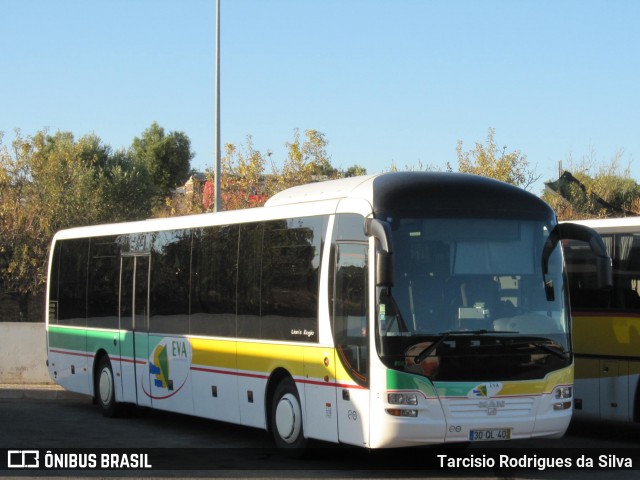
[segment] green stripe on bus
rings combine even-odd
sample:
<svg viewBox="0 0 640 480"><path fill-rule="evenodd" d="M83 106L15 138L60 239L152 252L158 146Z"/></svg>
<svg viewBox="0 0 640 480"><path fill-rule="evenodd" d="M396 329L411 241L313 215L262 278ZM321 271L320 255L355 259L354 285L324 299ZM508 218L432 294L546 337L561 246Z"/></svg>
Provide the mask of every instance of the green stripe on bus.
<svg viewBox="0 0 640 480"><path fill-rule="evenodd" d="M87 351L90 353L94 353L102 349L106 351L112 359L121 355L120 348L123 345L120 340L121 335L120 332L91 330L87 330ZM122 352L122 356L126 356L126 352ZM116 340L114 343L114 337Z"/></svg>
<svg viewBox="0 0 640 480"><path fill-rule="evenodd" d="M101 349L105 350L112 358L121 354L120 349L120 333L111 331L86 330L73 328L68 328L49 325L49 347L75 351L92 354ZM122 355L127 356L132 356L132 350L128 352L123 350ZM118 340L114 343L114 337Z"/></svg>
<svg viewBox="0 0 640 480"><path fill-rule="evenodd" d="M432 383L426 378L408 373L390 369L387 369L387 390L417 390L429 397L436 397L437 393Z"/></svg>
<svg viewBox="0 0 640 480"><path fill-rule="evenodd" d="M50 348L59 348L83 352L86 352L86 330L49 326L49 331L48 335Z"/></svg>

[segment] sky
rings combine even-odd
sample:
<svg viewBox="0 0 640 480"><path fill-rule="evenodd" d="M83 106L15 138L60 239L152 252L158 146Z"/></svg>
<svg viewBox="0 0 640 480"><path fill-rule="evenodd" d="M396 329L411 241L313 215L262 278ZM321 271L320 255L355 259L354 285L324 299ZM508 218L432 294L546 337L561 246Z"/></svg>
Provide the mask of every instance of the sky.
<svg viewBox="0 0 640 480"><path fill-rule="evenodd" d="M325 134L332 163L338 169L360 164L370 173L422 165L444 170L447 163L457 167L456 142L469 151L478 142L485 144L489 128L494 128L496 145L524 154L540 178L531 191L540 195L545 181L557 178L559 161L566 167L588 157L603 165L618 155L621 168L630 167L631 178L640 183L640 2L633 0L467 0L221 0L220 84L221 144L245 145L250 135L255 148L281 162L295 131L317 130ZM155 121L168 132L182 131L190 138L194 156L192 167L201 171L214 166L215 0L0 0L0 129L8 146L17 128L26 136L41 130L73 132L76 138L93 133L114 150L127 147Z"/></svg>

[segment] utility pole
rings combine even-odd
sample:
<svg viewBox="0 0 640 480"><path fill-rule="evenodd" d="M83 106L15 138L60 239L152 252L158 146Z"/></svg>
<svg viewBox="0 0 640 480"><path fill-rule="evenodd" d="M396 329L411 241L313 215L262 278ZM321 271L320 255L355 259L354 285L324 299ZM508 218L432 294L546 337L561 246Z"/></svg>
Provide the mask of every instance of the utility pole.
<svg viewBox="0 0 640 480"><path fill-rule="evenodd" d="M214 212L222 211L220 185L221 166L220 137L220 0L216 0L216 45L215 90L215 132L214 139L215 145L214 149L215 161L215 193Z"/></svg>

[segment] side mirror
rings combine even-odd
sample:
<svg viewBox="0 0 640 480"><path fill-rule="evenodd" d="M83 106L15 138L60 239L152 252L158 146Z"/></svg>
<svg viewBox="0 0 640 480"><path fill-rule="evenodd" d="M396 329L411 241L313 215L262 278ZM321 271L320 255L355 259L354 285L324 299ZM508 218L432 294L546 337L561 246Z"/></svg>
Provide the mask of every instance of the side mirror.
<svg viewBox="0 0 640 480"><path fill-rule="evenodd" d="M365 234L368 236L373 236L377 241L379 248L376 253L376 285L380 287L393 287L394 283L394 269L393 246L391 230L389 223L373 218L369 218L365 220Z"/></svg>
<svg viewBox="0 0 640 480"><path fill-rule="evenodd" d="M543 250L543 273L547 274L549 256L559 241L564 239L582 241L588 243L595 257L597 272L597 288L602 290L611 289L613 285L612 261L606 250L605 245L600 235L592 228L582 225L570 223L563 223L556 226L548 238Z"/></svg>
<svg viewBox="0 0 640 480"><path fill-rule="evenodd" d="M394 287L394 263L392 254L384 251L378 251L376 255L376 272L377 286L382 287Z"/></svg>

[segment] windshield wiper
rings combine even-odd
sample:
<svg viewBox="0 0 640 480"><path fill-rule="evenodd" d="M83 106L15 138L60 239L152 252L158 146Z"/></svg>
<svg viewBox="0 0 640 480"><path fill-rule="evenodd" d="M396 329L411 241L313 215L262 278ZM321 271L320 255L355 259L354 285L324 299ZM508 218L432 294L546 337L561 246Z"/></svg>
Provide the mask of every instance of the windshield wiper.
<svg viewBox="0 0 640 480"><path fill-rule="evenodd" d="M562 347L559 349L544 343L537 342L531 341L526 341L522 342L512 342L506 343L503 345L512 347L517 346L528 346L537 348L553 355L563 360L567 359L568 352L562 349Z"/></svg>
<svg viewBox="0 0 640 480"><path fill-rule="evenodd" d="M451 336L472 335L481 335L489 333L519 333L511 331L506 332L502 331L492 331L484 329L479 330L455 330L441 333L439 338L433 343L428 346L417 355L414 358L415 364L420 364L424 360L432 353L446 340Z"/></svg>
<svg viewBox="0 0 640 480"><path fill-rule="evenodd" d="M538 343L530 342L529 344L539 349L554 355L559 358L563 360L565 360L568 352L553 347L542 343Z"/></svg>

